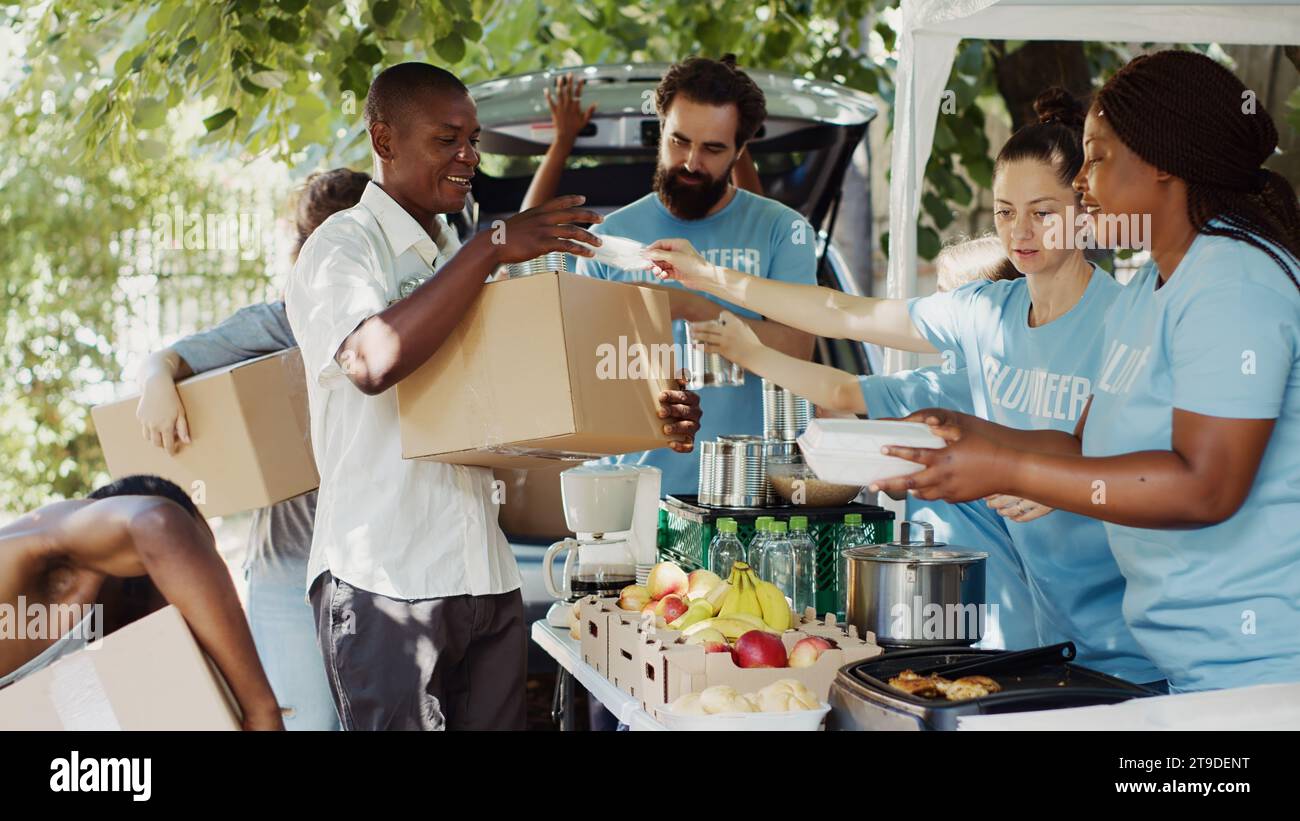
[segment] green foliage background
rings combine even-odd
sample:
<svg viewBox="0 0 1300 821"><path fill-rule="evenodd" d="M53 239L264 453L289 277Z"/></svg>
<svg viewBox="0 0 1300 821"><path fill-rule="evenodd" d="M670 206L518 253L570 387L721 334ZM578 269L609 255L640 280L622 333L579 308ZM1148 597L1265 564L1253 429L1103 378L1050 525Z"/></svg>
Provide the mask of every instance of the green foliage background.
<svg viewBox="0 0 1300 821"><path fill-rule="evenodd" d="M4 312L3 371L0 395L0 510L20 510L85 491L105 477L86 406L87 388L123 377L113 356L113 335L130 303L122 283L137 263L126 237L176 202L201 211L237 211L243 206L221 175L250 157L270 156L299 178L314 169L345 164L364 168L369 159L360 112L369 81L382 66L415 58L451 68L468 83L556 66L619 61L672 61L686 55L736 52L742 65L774 68L840 82L880 96L888 122L894 60L869 58L869 39L878 55L894 48L888 0L713 0L585 0L579 4L527 0L277 0L226 0L222 2L56 0L4 6L0 19L21 33L27 52L0 105L0 185L0 283ZM1014 50L1017 44L968 41L961 48L948 88L955 93L959 116L941 117L927 179L918 242L923 257L934 257L943 230L991 179L990 147L984 133L986 111L1001 111L993 70L995 56ZM193 319L205 324L222 318L227 301L206 295L256 292L271 276L262 261L181 251L155 287L192 290L209 309ZM1115 48L1089 46L1089 59L1099 79L1120 63ZM202 127L190 134L185 124L202 118Z"/></svg>

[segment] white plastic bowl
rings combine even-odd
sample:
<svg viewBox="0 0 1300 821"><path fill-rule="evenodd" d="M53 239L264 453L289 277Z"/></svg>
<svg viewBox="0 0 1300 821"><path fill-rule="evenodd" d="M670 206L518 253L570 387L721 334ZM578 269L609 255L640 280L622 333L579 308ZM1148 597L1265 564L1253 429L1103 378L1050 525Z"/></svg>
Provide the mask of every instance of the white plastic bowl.
<svg viewBox="0 0 1300 821"><path fill-rule="evenodd" d="M825 482L865 486L877 481L916 473L924 468L921 464L882 454L881 447L888 445L927 448L943 448L946 443L921 423L878 420L820 419L811 420L805 433L797 439L806 463Z"/></svg>
<svg viewBox="0 0 1300 821"><path fill-rule="evenodd" d="M657 712L666 729L678 731L815 731L820 729L823 720L830 710L829 703L815 709L779 712L723 713L708 715L682 715L665 708Z"/></svg>

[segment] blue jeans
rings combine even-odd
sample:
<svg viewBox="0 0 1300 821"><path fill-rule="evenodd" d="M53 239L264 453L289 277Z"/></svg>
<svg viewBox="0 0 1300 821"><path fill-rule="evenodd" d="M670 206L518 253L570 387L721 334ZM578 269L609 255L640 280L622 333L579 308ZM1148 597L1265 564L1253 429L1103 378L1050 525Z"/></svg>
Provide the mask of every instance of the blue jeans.
<svg viewBox="0 0 1300 821"><path fill-rule="evenodd" d="M251 630L258 654L279 703L284 710L285 730L340 730L340 724L329 687L316 635L315 619L304 590L305 566L296 574L271 573L257 564L246 570L248 582L248 613Z"/></svg>

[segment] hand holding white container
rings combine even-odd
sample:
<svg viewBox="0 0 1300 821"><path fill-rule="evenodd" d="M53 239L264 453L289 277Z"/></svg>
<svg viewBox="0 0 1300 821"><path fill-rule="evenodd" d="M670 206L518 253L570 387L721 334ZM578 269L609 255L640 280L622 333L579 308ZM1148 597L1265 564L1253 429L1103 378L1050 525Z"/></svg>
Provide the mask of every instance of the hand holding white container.
<svg viewBox="0 0 1300 821"><path fill-rule="evenodd" d="M880 453L883 446L899 446L921 448L942 448L947 444L923 423L901 421L815 418L811 421L806 431L797 440L806 462L822 481L840 484L866 486L878 481L917 473L925 467L921 464Z"/></svg>

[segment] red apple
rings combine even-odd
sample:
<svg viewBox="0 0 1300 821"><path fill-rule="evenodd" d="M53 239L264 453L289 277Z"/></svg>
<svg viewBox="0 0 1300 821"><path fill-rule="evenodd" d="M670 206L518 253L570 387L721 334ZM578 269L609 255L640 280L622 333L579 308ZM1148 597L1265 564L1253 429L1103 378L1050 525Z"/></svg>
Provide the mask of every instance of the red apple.
<svg viewBox="0 0 1300 821"><path fill-rule="evenodd" d="M685 599L679 594L669 594L660 599L654 609L655 616L661 617L667 622L672 622L685 613L689 606Z"/></svg>
<svg viewBox="0 0 1300 821"><path fill-rule="evenodd" d="M651 569L647 581L647 586L651 599L657 601L671 594L686 595L689 585L687 574L677 565L671 562L660 562Z"/></svg>
<svg viewBox="0 0 1300 821"><path fill-rule="evenodd" d="M731 653L730 645L724 641L707 641L702 643L705 653Z"/></svg>
<svg viewBox="0 0 1300 821"><path fill-rule="evenodd" d="M809 636L798 641L790 651L788 662L790 667L799 668L812 666L823 652L834 646L831 642L823 638L815 636Z"/></svg>
<svg viewBox="0 0 1300 821"><path fill-rule="evenodd" d="M744 668L783 668L787 666L787 655L783 642L778 635L760 630L752 630L740 635L732 655L737 666Z"/></svg>

